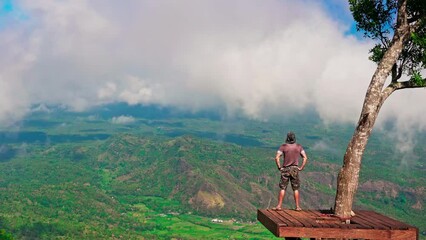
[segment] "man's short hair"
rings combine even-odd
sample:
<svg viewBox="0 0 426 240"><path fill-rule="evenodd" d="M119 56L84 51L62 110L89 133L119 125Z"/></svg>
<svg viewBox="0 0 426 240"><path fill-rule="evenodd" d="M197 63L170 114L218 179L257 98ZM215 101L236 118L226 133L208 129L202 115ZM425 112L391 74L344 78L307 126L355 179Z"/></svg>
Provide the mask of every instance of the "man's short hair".
<svg viewBox="0 0 426 240"><path fill-rule="evenodd" d="M296 137L294 132L288 132L287 134L286 143L288 143L292 144L296 142Z"/></svg>

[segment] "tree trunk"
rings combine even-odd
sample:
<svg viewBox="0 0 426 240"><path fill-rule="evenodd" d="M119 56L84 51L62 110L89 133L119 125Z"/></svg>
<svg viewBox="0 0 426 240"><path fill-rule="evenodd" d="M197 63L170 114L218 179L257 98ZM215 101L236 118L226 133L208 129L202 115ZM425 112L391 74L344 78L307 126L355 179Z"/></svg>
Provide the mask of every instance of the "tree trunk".
<svg viewBox="0 0 426 240"><path fill-rule="evenodd" d="M335 214L344 219L349 219L351 216L353 201L358 185L359 175L361 164L362 156L366 146L374 124L378 114L376 113L362 112L358 125L344 155L344 163L338 175L337 190L335 202ZM377 101L366 105L370 108L376 108L378 105Z"/></svg>
<svg viewBox="0 0 426 240"><path fill-rule="evenodd" d="M401 1L398 10L397 28L389 48L384 55L377 68L373 76L367 91L360 117L354 133L345 153L343 165L338 176L337 189L335 203L335 214L343 219L350 219L354 197L358 186L359 175L362 157L370 135L382 105L387 98L395 89L383 91L384 84L399 56L403 48L404 42L408 39L410 32L410 28L406 20L406 1Z"/></svg>
<svg viewBox="0 0 426 240"><path fill-rule="evenodd" d="M387 58L386 54L382 61L374 74L366 95L360 118L352 138L347 147L344 157L343 165L339 173L337 181L337 189L335 203L335 214L344 219L350 218L351 214L354 196L357 190L362 157L372 130L381 108L384 102L393 91L394 90L387 90L387 92L382 92L384 83L391 70L393 55L401 53L402 45L397 44L394 50Z"/></svg>

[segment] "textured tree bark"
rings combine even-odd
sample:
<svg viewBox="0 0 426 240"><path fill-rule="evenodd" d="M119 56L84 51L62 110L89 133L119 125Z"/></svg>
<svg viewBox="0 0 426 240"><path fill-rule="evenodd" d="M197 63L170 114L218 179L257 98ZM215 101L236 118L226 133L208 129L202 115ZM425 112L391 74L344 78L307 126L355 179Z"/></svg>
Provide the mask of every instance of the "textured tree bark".
<svg viewBox="0 0 426 240"><path fill-rule="evenodd" d="M370 135L379 112L384 102L387 98L396 88L387 88L383 91L384 83L391 72L394 65L402 51L404 42L408 39L410 32L410 27L407 21L406 12L406 0L399 2L397 25L397 29L394 34L391 45L384 55L377 68L368 87L363 106L357 126L345 153L343 164L338 176L337 189L335 203L335 215L343 219L350 219L354 197L358 186L359 174L361 165L362 157Z"/></svg>
<svg viewBox="0 0 426 240"><path fill-rule="evenodd" d="M360 167L363 153L365 149L375 121L377 117L377 113L365 111L368 109L372 109L376 108L380 105L377 98L376 100L366 104L362 113L357 127L348 146L344 156L344 163L339 173L335 205L335 214L343 219L349 219L351 216L353 201L358 185Z"/></svg>

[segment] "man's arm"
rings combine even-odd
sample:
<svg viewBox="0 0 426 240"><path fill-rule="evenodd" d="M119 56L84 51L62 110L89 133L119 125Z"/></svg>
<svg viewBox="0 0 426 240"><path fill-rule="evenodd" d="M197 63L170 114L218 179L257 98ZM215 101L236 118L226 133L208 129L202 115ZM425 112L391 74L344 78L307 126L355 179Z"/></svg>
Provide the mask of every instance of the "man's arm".
<svg viewBox="0 0 426 240"><path fill-rule="evenodd" d="M302 166L297 168L300 170L298 171L302 171L304 168L307 162L307 156L304 150L301 152L301 155L303 159Z"/></svg>
<svg viewBox="0 0 426 240"><path fill-rule="evenodd" d="M276 164L278 169L281 169L280 161L281 155L282 157L282 152L280 151L278 151L275 158Z"/></svg>

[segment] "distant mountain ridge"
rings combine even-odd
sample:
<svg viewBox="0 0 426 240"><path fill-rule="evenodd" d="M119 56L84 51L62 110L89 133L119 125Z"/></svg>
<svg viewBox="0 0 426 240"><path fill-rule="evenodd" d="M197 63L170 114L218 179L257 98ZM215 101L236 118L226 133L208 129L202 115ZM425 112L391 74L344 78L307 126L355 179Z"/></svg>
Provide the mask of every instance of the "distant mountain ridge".
<svg viewBox="0 0 426 240"><path fill-rule="evenodd" d="M276 203L276 196L279 173L275 168L273 158L274 151L261 148L247 148L232 144L220 143L187 136L157 141L147 138L130 135L124 135L110 139L105 144L106 151L98 157L98 161L106 161L123 166L128 163L130 168L120 168L124 173L115 177L111 184L111 191L118 195L128 193L125 187L131 184L136 188L130 192L146 195L151 195L174 199L179 201L185 206L204 214L252 217L256 209L270 207ZM305 171L301 173L302 179L302 200L305 208L331 208L334 203L334 187L339 166L335 164L311 161ZM393 193L387 196L396 198L401 193L409 196L417 208L422 207L422 189L417 187L417 197L415 188L403 189L399 187L393 187ZM360 185L360 191L371 192L379 192L386 182L370 180ZM294 204L291 197L292 192L289 187L289 196L285 203L288 208Z"/></svg>

